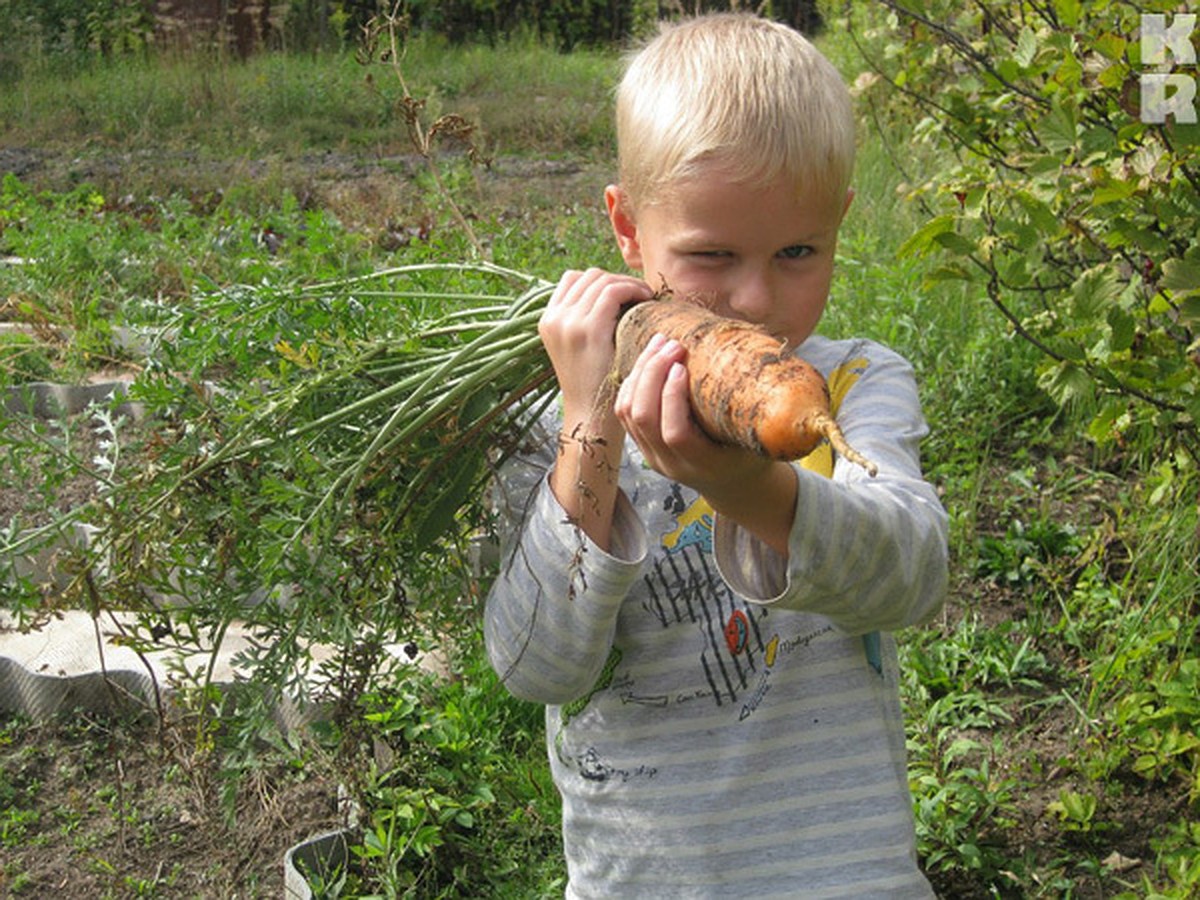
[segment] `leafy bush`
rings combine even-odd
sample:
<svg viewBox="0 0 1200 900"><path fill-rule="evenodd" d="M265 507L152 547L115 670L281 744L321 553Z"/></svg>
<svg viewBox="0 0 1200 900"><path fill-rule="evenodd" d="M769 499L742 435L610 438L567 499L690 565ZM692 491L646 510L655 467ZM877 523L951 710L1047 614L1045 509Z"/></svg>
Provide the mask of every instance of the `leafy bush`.
<svg viewBox="0 0 1200 900"><path fill-rule="evenodd" d="M413 677L389 690L366 693L361 700L361 729L353 727L341 738L365 757L349 761L361 776L352 788L361 809L362 826L349 847L352 858L346 886L372 889L372 895L486 896L503 884L506 896L550 896L562 883L558 799L545 766L532 770L512 766L513 755L539 761L544 754L540 708L516 700L504 691L478 651L465 658L468 667L451 681L421 683ZM482 641L477 631L470 642Z"/></svg>
<svg viewBox="0 0 1200 900"><path fill-rule="evenodd" d="M907 252L942 256L931 278L969 281L981 287L1015 332L1041 350L1040 383L1060 403L1087 411L1089 435L1098 442L1137 442L1141 449L1166 454L1183 445L1194 459L1200 447L1200 251L1194 239L1200 227L1200 128L1173 116L1155 123L1154 109L1139 107L1141 76L1154 70L1140 57L1140 6L1123 0L1107 2L992 0L967 6L943 0L912 7L886 0L887 16L877 23L854 22L874 74L859 82L869 100L887 100L889 114L915 118L914 137L947 159L933 176L911 187L911 195L925 210L928 219L906 244Z"/></svg>

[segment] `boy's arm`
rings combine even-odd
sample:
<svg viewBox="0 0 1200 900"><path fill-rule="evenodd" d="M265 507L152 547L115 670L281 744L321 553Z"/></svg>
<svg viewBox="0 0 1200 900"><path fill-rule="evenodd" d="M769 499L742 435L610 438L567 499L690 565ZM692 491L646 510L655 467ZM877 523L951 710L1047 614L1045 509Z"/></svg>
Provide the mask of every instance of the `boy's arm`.
<svg viewBox="0 0 1200 900"><path fill-rule="evenodd" d="M839 458L832 479L795 466L797 492L786 557L728 517L718 514L713 537L718 565L733 589L748 599L823 614L850 633L891 630L927 621L942 607L947 584L947 516L932 486L920 472L919 442L927 432L911 367L901 357L881 346L862 342L855 350L868 360L863 372L844 398L837 417L850 442L880 466L875 479L853 464Z"/></svg>
<svg viewBox="0 0 1200 900"><path fill-rule="evenodd" d="M617 494L616 474L620 464L624 431L612 410L614 337L621 308L628 303L648 299L653 292L643 280L598 269L564 273L539 323L539 334L551 360L562 393L563 427L557 440L558 455L550 477L550 487L569 518L599 546L608 549L611 541L611 522Z"/></svg>
<svg viewBox="0 0 1200 900"><path fill-rule="evenodd" d="M563 427L556 440L557 457L549 476L549 486L562 508L566 519L575 524L600 548L608 551L612 542L612 521L618 492L617 475L621 460L624 431L609 417L599 423L592 417L574 415L564 418Z"/></svg>
<svg viewBox="0 0 1200 900"><path fill-rule="evenodd" d="M609 654L617 615L647 552L643 527L622 493L617 495L610 529L612 554L602 549L571 521L551 489L548 469L554 465L557 419L537 431L547 441L535 456L514 458L504 465L495 483L501 540L500 568L485 603L484 632L490 662L509 691L519 698L546 704L561 704L580 697L593 686Z"/></svg>
<svg viewBox="0 0 1200 900"><path fill-rule="evenodd" d="M502 565L485 608L485 637L491 662L513 695L543 703L564 703L591 689L609 653L618 611L646 552L642 525L619 490L618 475L623 455L624 431L612 411L612 371L616 322L622 305L650 298L651 289L639 279L594 269L564 274L539 323L539 333L551 359L561 392L562 419L543 434L537 460L515 459L500 480L502 520Z"/></svg>

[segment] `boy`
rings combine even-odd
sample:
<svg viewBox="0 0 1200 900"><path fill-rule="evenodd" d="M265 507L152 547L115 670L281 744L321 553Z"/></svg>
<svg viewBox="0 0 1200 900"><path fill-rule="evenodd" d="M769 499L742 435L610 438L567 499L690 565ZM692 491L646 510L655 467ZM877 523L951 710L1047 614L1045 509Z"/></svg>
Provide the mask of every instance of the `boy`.
<svg viewBox="0 0 1200 900"><path fill-rule="evenodd" d="M561 412L540 449L501 472L502 511L509 517L500 573L488 597L484 629L492 664L513 694L545 705L549 754L562 805L569 897L931 897L916 861L892 630L929 620L943 603L947 563L945 512L919 470L918 442L926 432L910 367L895 354L869 341L833 341L812 335L829 293L838 229L849 201L855 135L847 90L833 67L798 33L755 16L718 13L666 28L631 61L616 98L620 179L604 196L624 262L647 279L595 270L564 274L538 326L561 386ZM825 450L791 465L708 441L689 417L686 351L658 337L645 350L610 404L603 404L619 310L666 285L679 296L695 296L723 315L763 324L827 376L846 438L880 466L876 479Z"/></svg>

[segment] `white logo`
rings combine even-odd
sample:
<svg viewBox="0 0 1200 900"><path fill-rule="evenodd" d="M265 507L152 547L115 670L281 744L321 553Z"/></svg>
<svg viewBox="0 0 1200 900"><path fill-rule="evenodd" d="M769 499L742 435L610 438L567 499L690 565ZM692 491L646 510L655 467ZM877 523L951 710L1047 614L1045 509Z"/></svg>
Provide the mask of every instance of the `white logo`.
<svg viewBox="0 0 1200 900"><path fill-rule="evenodd" d="M1162 124L1171 116L1176 123L1192 124L1197 122L1197 108L1196 103L1197 83L1195 74L1171 71L1141 74L1139 79L1141 100L1141 120L1146 123ZM1195 66L1198 58L1191 38L1196 29L1197 14L1176 14L1169 19L1164 14L1142 14L1141 19L1141 59L1143 65Z"/></svg>

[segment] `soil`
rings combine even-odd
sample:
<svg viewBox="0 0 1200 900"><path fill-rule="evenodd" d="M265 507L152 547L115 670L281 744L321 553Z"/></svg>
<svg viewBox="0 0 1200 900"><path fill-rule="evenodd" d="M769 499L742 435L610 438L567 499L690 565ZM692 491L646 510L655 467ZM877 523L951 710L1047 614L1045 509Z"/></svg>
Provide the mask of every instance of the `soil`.
<svg viewBox="0 0 1200 900"><path fill-rule="evenodd" d="M421 191L413 189L414 177L425 169L424 160L414 155L383 151L373 154L327 151L294 158L211 159L193 152L158 149L115 153L100 149L76 153L48 148L0 147L0 177L10 172L39 189L68 190L86 182L120 203L136 203L136 197L176 192L191 198L197 210L214 207L231 185L245 186L263 196L278 196L289 190L305 208L321 207L334 213L346 226L372 229L383 247L393 249L430 223L416 220L403 225L404 219L429 215L418 200ZM583 207L602 215L602 189L614 177L611 165L587 160L499 157L474 171L478 197L504 218L520 219L523 213L537 206ZM470 207L469 190L463 198Z"/></svg>
<svg viewBox="0 0 1200 900"><path fill-rule="evenodd" d="M77 469L47 492L50 496L31 487L44 483L46 470L62 468L51 464L50 458L37 458L27 455L19 461L20 471L16 470L17 460L0 458L0 524L7 525L15 516L26 528L46 524L55 515L68 513L81 507L97 494L97 482L94 477ZM51 446L57 446L81 461L94 459L101 452L101 443L106 437L87 415L75 415L61 422L27 421L25 427L35 429L44 436L47 454L51 452ZM123 435L132 429L127 424L118 432ZM10 422L8 427L14 429L20 426Z"/></svg>
<svg viewBox="0 0 1200 900"><path fill-rule="evenodd" d="M277 753L264 753L244 769L222 773L218 758L204 752L205 743L181 724L160 729L153 721L103 718L80 711L66 720L35 725L0 715L0 896L40 898L278 898L284 895L283 859L289 848L343 824L337 808L337 782L316 756L307 758L301 768Z"/></svg>

